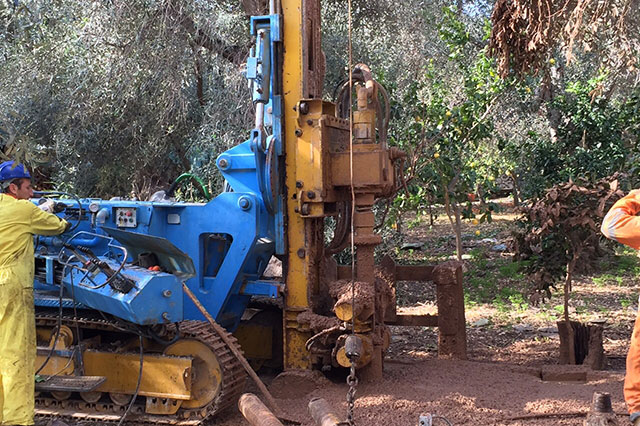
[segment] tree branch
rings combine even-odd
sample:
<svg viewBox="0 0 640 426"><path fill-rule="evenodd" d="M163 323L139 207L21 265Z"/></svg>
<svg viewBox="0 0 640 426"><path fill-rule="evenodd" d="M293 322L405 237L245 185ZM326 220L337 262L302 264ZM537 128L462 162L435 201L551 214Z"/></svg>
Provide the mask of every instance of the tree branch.
<svg viewBox="0 0 640 426"><path fill-rule="evenodd" d="M198 46L203 47L210 51L215 52L232 63L240 63L244 58L248 50L248 46L227 45L224 41L205 32L197 27L193 19L185 13L180 6L176 4L176 0L171 0L167 9L189 35L193 43Z"/></svg>

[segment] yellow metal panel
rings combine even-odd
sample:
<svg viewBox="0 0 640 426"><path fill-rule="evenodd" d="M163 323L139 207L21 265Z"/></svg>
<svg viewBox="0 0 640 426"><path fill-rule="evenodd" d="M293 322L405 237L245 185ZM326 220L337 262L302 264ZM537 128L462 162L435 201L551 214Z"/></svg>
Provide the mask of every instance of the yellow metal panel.
<svg viewBox="0 0 640 426"><path fill-rule="evenodd" d="M70 361L69 358L52 355L44 367L39 374L44 375L70 375L74 374L75 364L73 360ZM37 354L36 358L35 365L36 370L43 364L46 358L46 355Z"/></svg>
<svg viewBox="0 0 640 426"><path fill-rule="evenodd" d="M273 355L273 328L269 326L248 323L250 324L240 324L233 334L237 340L243 351L246 358L253 359L260 359L264 360L271 359Z"/></svg>
<svg viewBox="0 0 640 426"><path fill-rule="evenodd" d="M185 357L172 357L160 355L144 355L143 373L139 391L139 395L144 396L188 400L191 396L190 386L191 380L190 373L193 359ZM133 394L135 390L139 374L140 360L139 354L130 353L126 354L88 350L83 353L84 370L86 375L103 376L108 379L95 391Z"/></svg>
<svg viewBox="0 0 640 426"><path fill-rule="evenodd" d="M354 172L353 183L356 188L366 186L370 186L374 192L380 191L384 185L390 185L393 174L392 166L388 160L388 155L386 151L380 150L379 151L361 152L354 152L353 156L354 166ZM350 157L348 153L337 153L332 154L331 165L333 184L337 186L344 186L346 187L351 185L350 168Z"/></svg>
<svg viewBox="0 0 640 426"><path fill-rule="evenodd" d="M284 59L282 74L284 101L284 116L285 124L284 137L286 157L287 210L286 214L287 234L287 256L286 281L284 331L284 369L293 369L298 368L307 369L311 367L310 360L304 350L304 342L309 333L302 333L295 328L286 326L286 318L297 315L297 311L306 309L309 305L307 276L309 267L308 252L305 245L305 221L296 213L297 201L291 197L296 191L296 144L297 112L295 108L299 101L304 98L304 82L303 23L302 19L303 7L303 0L282 0Z"/></svg>

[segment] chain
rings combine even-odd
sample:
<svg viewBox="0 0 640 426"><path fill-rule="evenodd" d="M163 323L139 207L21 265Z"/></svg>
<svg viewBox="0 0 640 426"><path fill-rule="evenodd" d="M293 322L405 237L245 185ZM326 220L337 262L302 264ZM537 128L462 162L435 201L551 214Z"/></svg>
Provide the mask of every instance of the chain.
<svg viewBox="0 0 640 426"><path fill-rule="evenodd" d="M355 423L353 419L353 413L355 401L356 388L358 384L358 380L356 376L356 371L355 364L353 361L350 369L350 373L346 380L349 387L347 394L347 422L349 426L355 426Z"/></svg>

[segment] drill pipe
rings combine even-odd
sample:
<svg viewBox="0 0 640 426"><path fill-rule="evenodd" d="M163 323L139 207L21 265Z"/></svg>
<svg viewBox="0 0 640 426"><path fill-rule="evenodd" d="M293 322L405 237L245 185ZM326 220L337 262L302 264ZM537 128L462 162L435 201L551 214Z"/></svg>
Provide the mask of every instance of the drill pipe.
<svg viewBox="0 0 640 426"><path fill-rule="evenodd" d="M332 408L326 400L322 398L314 398L310 400L308 406L309 412L314 421L317 426L337 426L342 424L337 415L333 412Z"/></svg>
<svg viewBox="0 0 640 426"><path fill-rule="evenodd" d="M240 398L238 402L238 408L250 425L255 426L284 426L278 419L261 401L256 395L249 393L245 393Z"/></svg>

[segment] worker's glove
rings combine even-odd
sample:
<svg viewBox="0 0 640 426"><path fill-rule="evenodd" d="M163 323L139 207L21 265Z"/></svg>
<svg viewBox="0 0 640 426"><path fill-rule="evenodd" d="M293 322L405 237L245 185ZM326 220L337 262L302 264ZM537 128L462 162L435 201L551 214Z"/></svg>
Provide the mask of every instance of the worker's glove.
<svg viewBox="0 0 640 426"><path fill-rule="evenodd" d="M66 210L66 204L59 202L55 202L54 205L53 213L60 213Z"/></svg>
<svg viewBox="0 0 640 426"><path fill-rule="evenodd" d="M55 201L50 199L46 199L39 204L39 208L44 211L50 213L58 213L62 212L66 209L66 205L64 203L60 203L56 202Z"/></svg>
<svg viewBox="0 0 640 426"><path fill-rule="evenodd" d="M48 199L44 199L42 200L41 200L39 205L38 207L42 210L48 213L53 213L54 211L55 205L55 201Z"/></svg>

